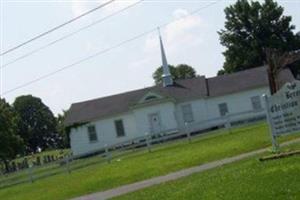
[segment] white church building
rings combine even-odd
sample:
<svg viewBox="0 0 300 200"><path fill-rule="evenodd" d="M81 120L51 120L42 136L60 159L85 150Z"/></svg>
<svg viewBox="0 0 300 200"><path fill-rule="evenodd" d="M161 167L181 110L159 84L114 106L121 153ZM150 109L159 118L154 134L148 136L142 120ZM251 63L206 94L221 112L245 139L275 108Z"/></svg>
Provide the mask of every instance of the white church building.
<svg viewBox="0 0 300 200"><path fill-rule="evenodd" d="M75 156L84 155L95 152L103 147L126 141L149 134L170 134L185 131L188 127L190 131L195 132L212 128L221 127L228 123L235 124L261 119L265 117L264 105L261 99L261 94L269 94L269 83L267 73L267 68L263 66L232 74L208 78L201 76L195 78L175 81L172 78L168 66L161 38L160 39L163 67L163 84L128 92L82 102L72 104L65 121L66 126L70 127L70 138L71 148ZM283 70L279 77L282 84L293 80L294 78L292 74L289 70Z"/></svg>

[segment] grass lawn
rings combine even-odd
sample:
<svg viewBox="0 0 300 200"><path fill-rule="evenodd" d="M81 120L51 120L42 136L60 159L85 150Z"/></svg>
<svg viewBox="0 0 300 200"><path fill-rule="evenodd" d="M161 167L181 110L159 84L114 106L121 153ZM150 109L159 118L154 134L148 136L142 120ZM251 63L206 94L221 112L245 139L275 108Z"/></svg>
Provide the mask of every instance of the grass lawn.
<svg viewBox="0 0 300 200"><path fill-rule="evenodd" d="M70 174L61 174L39 180L33 183L26 183L3 189L0 190L0 199L4 199L41 200L66 199L90 193L106 190L122 185L127 184L176 171L182 169L198 165L212 161L240 154L246 152L265 147L270 146L270 141L267 124L262 123L261 124L232 129L231 133L226 131L222 131L202 137L195 138L190 145L186 140L168 144L160 145L153 148L153 152L149 153L145 150L140 150L129 153L117 159L114 159L110 164L102 163L93 165L74 171ZM286 140L299 136L299 134L282 138Z"/></svg>
<svg viewBox="0 0 300 200"><path fill-rule="evenodd" d="M119 197L112 199L115 200L141 200L145 199L150 200L183 200L181 199L196 200L204 199L207 200L216 200L220 199L225 200L257 200L261 199L266 200L296 200L300 199L300 158L299 154L294 156L270 161L262 162L258 161L258 157L245 160L230 164L225 166L200 173L184 178L155 186ZM300 149L300 145L299 143L290 147L292 149Z"/></svg>

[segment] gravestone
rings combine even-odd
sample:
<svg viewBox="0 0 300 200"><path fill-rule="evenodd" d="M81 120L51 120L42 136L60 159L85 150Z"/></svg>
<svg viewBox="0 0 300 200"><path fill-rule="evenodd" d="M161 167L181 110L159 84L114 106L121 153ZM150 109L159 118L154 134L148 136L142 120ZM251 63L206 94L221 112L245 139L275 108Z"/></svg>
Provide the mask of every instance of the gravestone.
<svg viewBox="0 0 300 200"><path fill-rule="evenodd" d="M24 158L23 162L24 168L28 168L29 167L28 158Z"/></svg>
<svg viewBox="0 0 300 200"><path fill-rule="evenodd" d="M13 172L17 171L17 165L15 161L13 161L12 164L12 168Z"/></svg>
<svg viewBox="0 0 300 200"><path fill-rule="evenodd" d="M40 156L37 156L36 161L36 163L39 167L41 164L41 160Z"/></svg>
<svg viewBox="0 0 300 200"><path fill-rule="evenodd" d="M45 154L43 157L43 163L46 164L48 163L47 158L47 156Z"/></svg>
<svg viewBox="0 0 300 200"><path fill-rule="evenodd" d="M17 165L18 170L22 170L23 168L22 163L18 162Z"/></svg>
<svg viewBox="0 0 300 200"><path fill-rule="evenodd" d="M51 159L49 155L47 155L47 162L50 163L51 161Z"/></svg>

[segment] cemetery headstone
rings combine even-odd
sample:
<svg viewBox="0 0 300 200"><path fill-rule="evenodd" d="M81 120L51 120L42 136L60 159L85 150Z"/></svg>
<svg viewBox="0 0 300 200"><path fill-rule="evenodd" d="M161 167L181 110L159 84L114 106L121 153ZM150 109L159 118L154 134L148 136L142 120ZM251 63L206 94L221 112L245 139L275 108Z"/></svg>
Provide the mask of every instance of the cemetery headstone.
<svg viewBox="0 0 300 200"><path fill-rule="evenodd" d="M37 156L36 161L36 163L39 167L41 164L41 160L40 156Z"/></svg>
<svg viewBox="0 0 300 200"><path fill-rule="evenodd" d="M23 162L24 166L24 168L28 168L29 167L28 158L24 158Z"/></svg>
<svg viewBox="0 0 300 200"><path fill-rule="evenodd" d="M17 166L15 162L14 161L11 163L11 167L12 171L13 172L17 171Z"/></svg>
<svg viewBox="0 0 300 200"><path fill-rule="evenodd" d="M47 156L45 154L43 157L43 163L46 164L48 163L47 158Z"/></svg>
<svg viewBox="0 0 300 200"><path fill-rule="evenodd" d="M51 162L51 159L49 155L47 155L47 161L48 163Z"/></svg>
<svg viewBox="0 0 300 200"><path fill-rule="evenodd" d="M20 170L24 167L22 167L22 163L18 162L17 165L18 170Z"/></svg>

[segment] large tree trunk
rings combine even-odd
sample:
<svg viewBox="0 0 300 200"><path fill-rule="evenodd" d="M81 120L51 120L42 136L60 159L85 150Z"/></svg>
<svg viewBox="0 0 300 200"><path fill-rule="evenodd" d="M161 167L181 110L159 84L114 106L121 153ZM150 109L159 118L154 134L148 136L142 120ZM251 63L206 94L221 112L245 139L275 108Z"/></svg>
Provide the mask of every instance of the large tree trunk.
<svg viewBox="0 0 300 200"><path fill-rule="evenodd" d="M276 76L272 71L272 67L270 66L269 65L268 72L269 86L271 95L275 94L277 90Z"/></svg>
<svg viewBox="0 0 300 200"><path fill-rule="evenodd" d="M275 94L279 89L278 78L278 73L288 65L300 60L300 49L294 51L288 52L281 52L280 50L274 49L266 49L265 51L266 55L266 59L268 64L268 74L270 90L271 95Z"/></svg>

